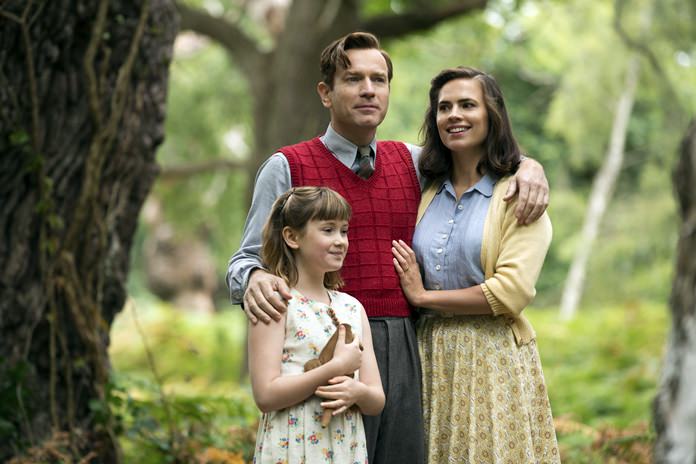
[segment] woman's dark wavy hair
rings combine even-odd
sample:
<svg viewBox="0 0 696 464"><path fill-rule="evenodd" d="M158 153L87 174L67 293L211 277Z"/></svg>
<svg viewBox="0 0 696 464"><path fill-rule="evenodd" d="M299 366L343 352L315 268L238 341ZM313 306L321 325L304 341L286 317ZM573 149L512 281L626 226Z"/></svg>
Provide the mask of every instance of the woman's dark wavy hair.
<svg viewBox="0 0 696 464"><path fill-rule="evenodd" d="M510 121L501 90L494 78L490 75L471 67L460 66L443 70L432 79L429 94L429 106L425 114L425 119L420 131L423 142L423 150L419 163L420 173L429 181L441 180L451 173L453 162L451 152L443 143L439 135L436 121L440 91L445 84L456 79L471 79L479 81L483 90L484 101L488 116L488 133L484 142L484 154L477 167L479 174L491 173L501 177L515 172L519 165L521 156L521 150L513 134Z"/></svg>
<svg viewBox="0 0 696 464"><path fill-rule="evenodd" d="M293 188L282 194L274 203L262 233L262 240L261 257L269 272L282 278L292 287L296 284L299 278L294 250L288 246L283 237L283 229L288 226L302 236L307 225L312 220L350 220L352 212L350 205L342 196L330 188L324 187L307 186ZM324 287L331 289L337 289L343 285L339 270L324 274Z"/></svg>

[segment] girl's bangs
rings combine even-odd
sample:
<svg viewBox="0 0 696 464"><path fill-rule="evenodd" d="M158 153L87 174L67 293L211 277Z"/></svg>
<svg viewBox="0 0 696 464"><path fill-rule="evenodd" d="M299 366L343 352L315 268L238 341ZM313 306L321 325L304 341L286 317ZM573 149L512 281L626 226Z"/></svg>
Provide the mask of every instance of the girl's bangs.
<svg viewBox="0 0 696 464"><path fill-rule="evenodd" d="M323 190L320 195L320 199L316 203L316 211L312 215L311 220L342 220L349 221L351 216L351 209L349 204L341 197L340 197L332 191Z"/></svg>

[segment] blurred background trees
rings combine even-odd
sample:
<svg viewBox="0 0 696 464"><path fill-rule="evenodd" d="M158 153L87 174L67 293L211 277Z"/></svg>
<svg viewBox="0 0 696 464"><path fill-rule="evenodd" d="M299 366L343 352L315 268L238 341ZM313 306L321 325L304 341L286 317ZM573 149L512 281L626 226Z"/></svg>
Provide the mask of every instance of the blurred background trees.
<svg viewBox="0 0 696 464"><path fill-rule="evenodd" d="M632 432L635 423L649 420L649 404L656 389L662 345L667 335L666 306L670 291L679 221L670 178L681 140L696 109L696 4L687 0L621 0L598 2L575 0L326 0L179 0L181 24L170 69L164 142L156 154L161 170L143 208L133 242L128 289L130 300L111 333L115 374L106 391L106 402L123 430L125 456L146 453L140 462L159 462L157 457L172 455L171 440L198 451L228 448L231 434L235 440L251 429L255 413L240 375L245 323L238 309L230 310L223 279L228 258L239 244L254 175L260 163L280 146L321 133L328 120L315 93L319 51L331 40L356 28L376 33L392 56L395 71L389 113L378 134L380 138L418 143L430 78L443 68L461 64L478 67L496 76L505 94L516 134L526 152L544 164L552 189L550 212L555 237L539 283L535 306L549 311L529 311L538 329L554 412L558 412L565 462L593 462L586 451L615 432L604 433L603 425L622 429L641 442L651 443L652 434L644 423ZM634 61L637 69L632 109L625 122L620 165L591 247L582 233L593 184L609 152L613 119ZM570 322L558 321L559 307L571 264L582 245L587 245L585 275L577 297L577 318ZM1 84L8 83L6 35L2 35ZM151 356L143 349L135 307L140 313ZM173 20L167 19L149 29L155 36L166 33ZM596 445L602 463L612 446ZM17 382L0 385L0 393L14 391ZM52 48L37 49L51 57Z"/></svg>

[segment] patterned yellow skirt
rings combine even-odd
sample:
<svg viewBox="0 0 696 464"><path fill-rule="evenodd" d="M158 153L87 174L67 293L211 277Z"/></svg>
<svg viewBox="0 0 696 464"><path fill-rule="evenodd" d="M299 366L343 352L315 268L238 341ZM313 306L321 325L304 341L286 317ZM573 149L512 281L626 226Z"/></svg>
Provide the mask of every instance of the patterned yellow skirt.
<svg viewBox="0 0 696 464"><path fill-rule="evenodd" d="M422 317L418 327L418 338L423 374L423 406L427 453L429 464L452 463L525 463L559 463L560 459L550 406L538 352L535 342L521 346L517 345L511 330L502 317L482 316L438 317Z"/></svg>

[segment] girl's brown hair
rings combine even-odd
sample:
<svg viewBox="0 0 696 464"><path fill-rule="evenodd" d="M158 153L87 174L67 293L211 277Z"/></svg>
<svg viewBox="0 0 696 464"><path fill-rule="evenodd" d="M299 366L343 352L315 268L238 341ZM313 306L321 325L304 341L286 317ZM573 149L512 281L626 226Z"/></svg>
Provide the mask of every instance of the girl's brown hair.
<svg viewBox="0 0 696 464"><path fill-rule="evenodd" d="M349 221L352 213L350 205L340 194L326 187L297 187L289 190L281 195L272 206L271 212L263 230L263 239L261 253L261 257L269 272L282 278L287 282L289 286L294 286L298 280L298 274L296 261L293 251L286 243L283 237L283 228L288 227L301 235L306 226L311 220L342 220ZM343 285L339 271L327 272L324 277L324 287L331 289L336 289Z"/></svg>

